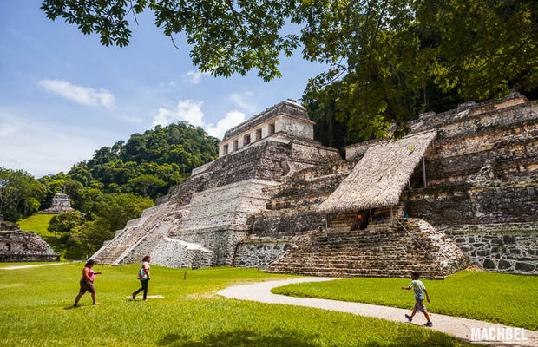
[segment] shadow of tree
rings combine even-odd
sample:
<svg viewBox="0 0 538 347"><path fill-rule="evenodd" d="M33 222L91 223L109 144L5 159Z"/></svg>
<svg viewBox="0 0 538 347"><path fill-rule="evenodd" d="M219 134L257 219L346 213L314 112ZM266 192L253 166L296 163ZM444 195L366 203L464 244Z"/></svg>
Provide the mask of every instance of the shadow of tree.
<svg viewBox="0 0 538 347"><path fill-rule="evenodd" d="M212 347L235 346L284 346L305 347L318 346L310 341L313 336L294 336L282 331L275 331L266 335L255 331L242 330L238 331L225 332L208 335L197 341L193 341L191 337L173 333L165 335L157 344L161 346L186 347L199 347L208 346Z"/></svg>
<svg viewBox="0 0 538 347"><path fill-rule="evenodd" d="M440 332L433 331L432 334L420 336L414 335L415 336L401 335L401 334L396 337L391 341L386 341L382 343L374 342L364 344L360 344L360 346L367 347L381 347L379 346L388 347L415 346L444 346L448 347L453 346L460 346L465 345L464 341L449 336ZM475 345L478 346L483 346L481 345Z"/></svg>
<svg viewBox="0 0 538 347"><path fill-rule="evenodd" d="M298 332L288 332L280 330L274 330L270 332L261 333L256 331L244 330L211 334L200 339L194 339L193 337L176 333L169 333L156 343L161 346L178 347L202 347L207 346L211 347L238 346L268 346L275 347L280 346L309 347L322 345L324 343L316 340L319 335L302 335ZM366 342L360 338L354 342L347 340L350 346L378 347L425 346L460 346L465 345L465 342L459 340L438 332L432 332L431 334L419 335L414 334L410 335L400 335L381 342L376 341L370 342ZM338 345L335 341L333 345Z"/></svg>

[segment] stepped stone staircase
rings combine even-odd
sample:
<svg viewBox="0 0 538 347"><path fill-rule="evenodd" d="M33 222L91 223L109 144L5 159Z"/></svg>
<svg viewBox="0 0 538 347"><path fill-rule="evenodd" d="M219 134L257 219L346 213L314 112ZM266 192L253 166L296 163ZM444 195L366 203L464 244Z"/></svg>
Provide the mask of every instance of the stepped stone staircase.
<svg viewBox="0 0 538 347"><path fill-rule="evenodd" d="M467 258L454 242L425 221L420 219L399 220L393 224L371 224L364 230L351 231L347 220L341 218L332 222L326 232L315 232L291 249L268 267L268 272L281 273L292 273L313 276L346 277L407 277L411 271L419 271L424 277L433 278L442 278L464 267L467 263Z"/></svg>
<svg viewBox="0 0 538 347"><path fill-rule="evenodd" d="M159 228L162 222L163 216L170 215L170 206L165 204L145 209L140 219L129 221L124 229L116 232L115 238L109 241L105 241L101 249L94 254L93 258L100 263L116 265L122 264L124 259L130 254L132 250L140 244L150 234L156 232L160 232Z"/></svg>

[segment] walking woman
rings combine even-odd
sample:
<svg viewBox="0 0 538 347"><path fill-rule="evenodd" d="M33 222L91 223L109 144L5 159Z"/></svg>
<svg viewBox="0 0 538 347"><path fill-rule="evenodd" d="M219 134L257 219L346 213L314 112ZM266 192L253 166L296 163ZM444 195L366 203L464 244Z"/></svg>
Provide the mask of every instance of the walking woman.
<svg viewBox="0 0 538 347"><path fill-rule="evenodd" d="M94 285L95 275L103 274L100 272L95 272L92 267L95 265L96 261L90 258L85 265L82 271L82 277L80 281L80 290L78 294L75 299L75 303L74 306L77 306L79 301L86 291L90 291L94 306L96 304L96 295Z"/></svg>
<svg viewBox="0 0 538 347"><path fill-rule="evenodd" d="M148 289L150 277L150 266L149 264L152 258L148 255L142 259L142 264L140 269L138 273L138 279L140 280L141 284L141 288L136 291L132 293L132 297L134 301L135 300L137 294L143 291L143 301L147 300Z"/></svg>

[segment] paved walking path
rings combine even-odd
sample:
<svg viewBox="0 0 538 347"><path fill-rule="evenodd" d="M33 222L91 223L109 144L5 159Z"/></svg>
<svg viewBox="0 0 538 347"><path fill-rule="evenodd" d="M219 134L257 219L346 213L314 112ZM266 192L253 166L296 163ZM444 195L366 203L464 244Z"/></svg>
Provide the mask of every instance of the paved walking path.
<svg viewBox="0 0 538 347"><path fill-rule="evenodd" d="M325 299L313 298L296 298L271 293L272 288L290 284L333 280L333 278L295 278L291 279L271 281L251 284L231 286L217 293L224 297L273 304L284 304L304 306L334 311L346 312L362 316L385 319L398 322L405 323L404 313L409 313L409 310L379 305L356 303ZM538 332L475 320L448 316L434 313L432 315L433 327L428 329L433 329L472 342L478 342L477 340L471 341L471 328L487 329L488 334L492 328L492 335L497 336L497 331L514 332L519 338L523 333L524 340L518 339L516 345L533 346L538 346ZM415 318L415 323L424 324L426 319L419 313Z"/></svg>
<svg viewBox="0 0 538 347"><path fill-rule="evenodd" d="M68 264L68 262L63 262L59 263L44 264L24 265L20 265L5 267L0 267L0 270L14 270L30 268L36 267L47 266L54 266Z"/></svg>

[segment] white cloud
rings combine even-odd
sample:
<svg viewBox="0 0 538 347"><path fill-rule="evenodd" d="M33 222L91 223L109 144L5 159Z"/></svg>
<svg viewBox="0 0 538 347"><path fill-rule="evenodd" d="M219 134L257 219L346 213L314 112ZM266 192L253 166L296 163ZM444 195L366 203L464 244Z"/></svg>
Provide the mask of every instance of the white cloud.
<svg viewBox="0 0 538 347"><path fill-rule="evenodd" d="M233 110L226 113L225 117L217 121L216 124L206 122L202 109L203 101L198 101L190 100L180 100L175 108L170 109L165 107L159 108L157 113L154 117L153 122L153 126L159 125L163 126L180 121L186 121L192 125L202 127L211 135L219 138L223 137L226 130L243 122L246 118L246 114L237 110Z"/></svg>
<svg viewBox="0 0 538 347"><path fill-rule="evenodd" d="M38 177L48 174L56 173L60 171L67 172L71 166L80 161L90 158L94 151L98 148L109 143L111 135L78 128L65 127L61 124L53 124L49 122L41 122L10 113L0 109L0 166L15 169L23 169Z"/></svg>
<svg viewBox="0 0 538 347"><path fill-rule="evenodd" d="M176 87L177 83L175 81L171 81L167 82L162 81L159 83L159 87L162 88L172 88Z"/></svg>
<svg viewBox="0 0 538 347"><path fill-rule="evenodd" d="M243 122L246 118L246 114L236 110L234 110L227 113L224 118L220 119L215 126L212 124L208 124L206 130L209 135L214 136L221 140L227 130Z"/></svg>
<svg viewBox="0 0 538 347"><path fill-rule="evenodd" d="M207 76L211 74L207 72L204 72L189 70L185 75L192 84L199 84L201 80L202 76Z"/></svg>
<svg viewBox="0 0 538 347"><path fill-rule="evenodd" d="M180 100L177 105L175 109L161 108L160 107L158 111L153 120L153 126L159 125L164 126L179 121L186 121L195 126L204 126L203 113L200 106L204 103L200 101L186 100Z"/></svg>
<svg viewBox="0 0 538 347"><path fill-rule="evenodd" d="M249 91L241 93L234 93L229 96L230 100L239 108L247 112L251 113L255 111L256 107L255 103L251 100L253 93Z"/></svg>
<svg viewBox="0 0 538 347"><path fill-rule="evenodd" d="M101 106L111 110L115 105L115 97L111 92L105 89L96 89L89 87L84 87L76 85L68 81L60 80L42 80L37 84L49 92L61 96L67 99L86 106Z"/></svg>

